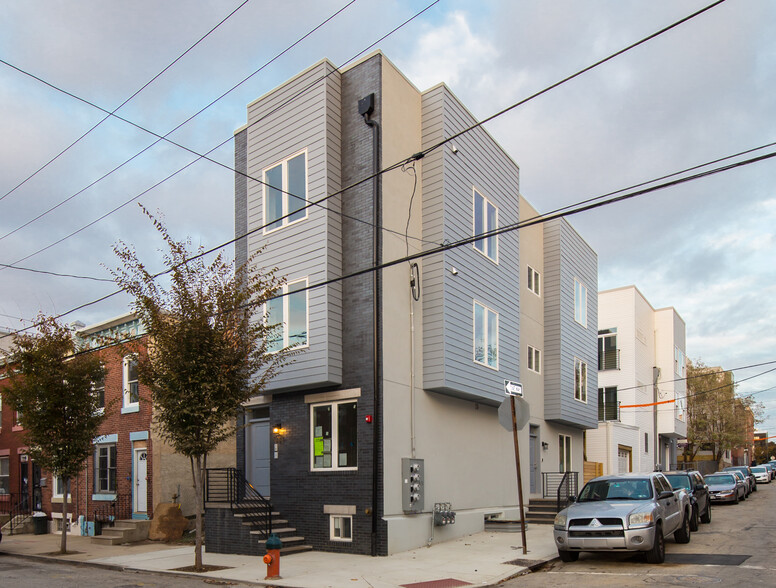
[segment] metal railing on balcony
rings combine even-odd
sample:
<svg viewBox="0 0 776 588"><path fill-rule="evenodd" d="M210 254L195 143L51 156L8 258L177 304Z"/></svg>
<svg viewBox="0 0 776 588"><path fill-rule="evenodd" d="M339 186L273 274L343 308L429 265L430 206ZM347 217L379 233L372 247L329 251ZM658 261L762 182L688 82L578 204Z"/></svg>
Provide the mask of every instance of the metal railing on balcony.
<svg viewBox="0 0 776 588"><path fill-rule="evenodd" d="M609 402L599 403L598 412L598 418L599 422L615 421L620 422L620 406L621 402L616 401L614 402Z"/></svg>
<svg viewBox="0 0 776 588"><path fill-rule="evenodd" d="M272 507L270 502L258 492L244 476L241 471L235 468L215 468L206 470L205 502L230 504L233 509L240 509L246 511L248 520L258 526L267 538L272 532Z"/></svg>
<svg viewBox="0 0 776 588"><path fill-rule="evenodd" d="M615 370L620 370L620 350L618 349L599 351L598 362L598 371Z"/></svg>

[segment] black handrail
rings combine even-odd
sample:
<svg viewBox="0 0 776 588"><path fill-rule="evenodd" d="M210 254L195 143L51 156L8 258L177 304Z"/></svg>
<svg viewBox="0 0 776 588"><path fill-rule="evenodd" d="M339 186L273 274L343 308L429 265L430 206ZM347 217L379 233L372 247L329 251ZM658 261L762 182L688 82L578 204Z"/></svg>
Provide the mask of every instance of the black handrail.
<svg viewBox="0 0 776 588"><path fill-rule="evenodd" d="M542 472L542 482L543 498L555 498L558 511L562 510L568 504L570 496L576 495L578 487L578 472L571 471L567 472Z"/></svg>
<svg viewBox="0 0 776 588"><path fill-rule="evenodd" d="M9 534L12 534L15 527L19 526L20 521L16 520L23 515L30 515L30 506L29 496L23 493L11 493L2 496L9 498L0 500L0 512L9 515L8 528Z"/></svg>
<svg viewBox="0 0 776 588"><path fill-rule="evenodd" d="M93 502L93 520L108 526L113 526L116 520L130 519L132 515L132 509L131 496L127 495L117 494L114 499L109 502Z"/></svg>
<svg viewBox="0 0 776 588"><path fill-rule="evenodd" d="M240 510L248 521L256 525L268 538L272 531L272 505L244 476L242 472L235 468L209 468L206 472L205 502L230 504L233 510Z"/></svg>

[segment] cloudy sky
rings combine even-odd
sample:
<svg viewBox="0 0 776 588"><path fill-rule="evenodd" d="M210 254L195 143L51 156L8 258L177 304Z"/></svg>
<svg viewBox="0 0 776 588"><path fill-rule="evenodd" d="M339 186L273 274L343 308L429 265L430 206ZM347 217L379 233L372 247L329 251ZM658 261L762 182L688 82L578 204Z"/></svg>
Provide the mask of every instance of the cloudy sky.
<svg viewBox="0 0 776 588"><path fill-rule="evenodd" d="M58 315L116 290L106 269L117 264L111 248L119 239L134 245L153 269L161 269L158 240L136 202L162 214L173 234L209 248L233 238L233 172L172 145L160 143L150 134L121 120L109 119L43 169L44 165L106 116L98 109L50 87L54 86L109 111L114 110L241 4L242 0L189 0L114 2L78 0L3 0L0 25L0 105L0 263L24 269L0 267L0 328L17 329L40 312ZM548 211L776 141L776 4L770 0L729 0L677 28L497 118L486 127L521 167L521 192L541 211ZM599 255L599 289L636 284L655 308L674 306L687 324L687 355L728 369L776 361L776 194L776 158L574 216L570 220ZM421 90L445 81L477 118L483 119L711 3L668 0L442 0L377 45ZM251 0L116 113L139 126L163 136L221 96L343 7L336 17L169 136L199 154L218 147L210 156L230 168L233 160L232 132L245 123L245 105L324 56L342 66L433 1ZM760 375L776 364L735 371L740 393L753 393L768 409L762 428L776 435L776 372ZM63 320L93 323L125 312L128 299L118 296L67 315ZM776 151L775 146L727 162ZM60 277L31 270L79 276Z"/></svg>

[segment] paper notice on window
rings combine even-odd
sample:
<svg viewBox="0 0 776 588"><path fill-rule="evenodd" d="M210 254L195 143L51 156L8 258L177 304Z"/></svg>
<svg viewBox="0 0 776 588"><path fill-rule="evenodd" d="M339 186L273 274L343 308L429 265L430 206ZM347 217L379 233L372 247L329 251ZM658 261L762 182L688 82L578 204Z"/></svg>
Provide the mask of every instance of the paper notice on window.
<svg viewBox="0 0 776 588"><path fill-rule="evenodd" d="M343 452L339 454L339 467L347 467L347 453Z"/></svg>
<svg viewBox="0 0 776 588"><path fill-rule="evenodd" d="M324 439L321 437L314 437L314 456L322 456L324 453Z"/></svg>
<svg viewBox="0 0 776 588"><path fill-rule="evenodd" d="M323 435L323 433L322 426L316 426L314 430L314 437L322 437Z"/></svg>
<svg viewBox="0 0 776 588"><path fill-rule="evenodd" d="M330 453L328 454L324 454L323 457L323 467L330 468L331 466L331 455Z"/></svg>
<svg viewBox="0 0 776 588"><path fill-rule="evenodd" d="M332 448L331 445L331 441L333 441L329 438L327 439L323 439L323 449L324 453L331 453Z"/></svg>
<svg viewBox="0 0 776 588"><path fill-rule="evenodd" d="M314 463L314 467L316 468L320 468L323 467L323 457L318 456L320 457L315 457Z"/></svg>

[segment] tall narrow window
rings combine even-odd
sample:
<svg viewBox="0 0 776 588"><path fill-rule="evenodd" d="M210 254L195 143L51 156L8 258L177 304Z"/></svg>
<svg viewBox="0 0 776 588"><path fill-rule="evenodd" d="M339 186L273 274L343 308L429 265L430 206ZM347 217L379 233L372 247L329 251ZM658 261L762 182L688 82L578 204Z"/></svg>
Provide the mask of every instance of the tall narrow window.
<svg viewBox="0 0 776 588"><path fill-rule="evenodd" d="M617 386L613 387L598 388L598 420L602 422L605 421L619 421L619 405L617 395Z"/></svg>
<svg viewBox="0 0 776 588"><path fill-rule="evenodd" d="M311 405L312 441L311 453L313 470L351 469L357 468L357 402L353 400L342 401L315 405Z"/></svg>
<svg viewBox="0 0 776 588"><path fill-rule="evenodd" d="M677 346L675 348L674 359L674 363L675 375L682 377L684 377L685 371L685 356L683 351Z"/></svg>
<svg viewBox="0 0 776 588"><path fill-rule="evenodd" d="M617 328L599 330L598 335L598 371L619 369L619 352L617 348Z"/></svg>
<svg viewBox="0 0 776 588"><path fill-rule="evenodd" d="M9 469L10 457L0 457L0 495L6 495L10 494L10 484Z"/></svg>
<svg viewBox="0 0 776 588"><path fill-rule="evenodd" d="M574 305L575 321L587 328L587 288L575 278L574 283Z"/></svg>
<svg viewBox="0 0 776 588"><path fill-rule="evenodd" d="M123 364L123 408L136 408L139 404L138 359L136 355L129 355L124 357Z"/></svg>
<svg viewBox="0 0 776 588"><path fill-rule="evenodd" d="M99 444L95 446L95 455L94 459L95 465L95 493L100 494L105 494L116 493L116 445L112 443L110 444Z"/></svg>
<svg viewBox="0 0 776 588"><path fill-rule="evenodd" d="M535 270L532 267L528 266L527 285L529 290L538 296L540 296L540 274Z"/></svg>
<svg viewBox="0 0 776 588"><path fill-rule="evenodd" d="M479 236L497 229L497 208L476 190L474 190L474 235ZM495 262L497 262L497 235L492 235L484 238L478 239L474 242L474 248L488 257Z"/></svg>
<svg viewBox="0 0 776 588"><path fill-rule="evenodd" d="M307 182L306 153L302 152L265 170L263 175L265 199L264 197L265 232L276 229L306 217L307 193Z"/></svg>
<svg viewBox="0 0 776 588"><path fill-rule="evenodd" d="M559 437L559 472L563 473L568 471L572 471L571 436L561 434Z"/></svg>
<svg viewBox="0 0 776 588"><path fill-rule="evenodd" d="M529 370L537 373L541 373L541 351L528 345L528 368Z"/></svg>
<svg viewBox="0 0 776 588"><path fill-rule="evenodd" d="M492 310L475 301L474 304L474 361L492 368L498 369L498 314Z"/></svg>
<svg viewBox="0 0 776 588"><path fill-rule="evenodd" d="M296 348L308 346L308 311L307 280L303 279L284 285L282 291L283 295L267 302L266 309L266 319L269 325L280 325L274 332L269 344L269 352L276 352L286 347L292 346Z"/></svg>
<svg viewBox="0 0 776 588"><path fill-rule="evenodd" d="M587 402L587 364L583 361L575 358L574 375L574 398L582 402Z"/></svg>
<svg viewBox="0 0 776 588"><path fill-rule="evenodd" d="M105 386L104 381L96 383L93 387L93 393L96 399L98 411L104 411L105 403Z"/></svg>

